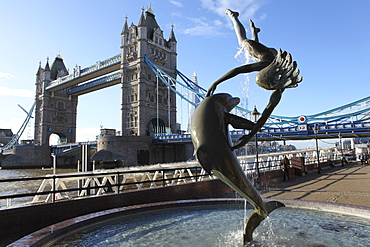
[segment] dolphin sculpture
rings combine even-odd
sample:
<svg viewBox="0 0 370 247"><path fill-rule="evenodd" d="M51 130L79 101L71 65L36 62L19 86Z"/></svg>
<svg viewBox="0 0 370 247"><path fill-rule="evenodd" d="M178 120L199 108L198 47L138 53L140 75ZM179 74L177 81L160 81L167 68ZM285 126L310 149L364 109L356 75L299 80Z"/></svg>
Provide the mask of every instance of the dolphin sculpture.
<svg viewBox="0 0 370 247"><path fill-rule="evenodd" d="M192 141L194 146L196 158L203 168L209 174L213 174L241 195L254 207L254 211L249 218L244 230L243 243L250 242L252 238L253 231L260 223L264 219L268 216L270 212L279 207L285 207L282 203L275 201L264 203L260 195L245 175L240 166L231 144L231 140L228 129L229 124L238 129L245 129L252 130L255 125L253 122L238 116L229 113L235 106L239 104L240 99L225 93L221 93L206 97L197 107L192 117L191 130Z"/></svg>

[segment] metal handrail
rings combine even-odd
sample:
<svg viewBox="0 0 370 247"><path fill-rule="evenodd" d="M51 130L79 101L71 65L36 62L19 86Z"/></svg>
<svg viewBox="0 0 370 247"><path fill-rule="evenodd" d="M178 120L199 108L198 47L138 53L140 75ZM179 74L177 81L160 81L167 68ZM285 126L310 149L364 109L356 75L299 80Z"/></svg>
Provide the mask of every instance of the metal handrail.
<svg viewBox="0 0 370 247"><path fill-rule="evenodd" d="M52 202L54 202L56 194L77 191L81 192L86 191L85 195L79 195L76 197L88 196L88 190L92 190L106 188L116 188L115 193L122 193L123 191L122 186L142 185L137 187L138 190L146 185L155 183L155 186L170 186L174 180L183 180L192 179L192 181L198 181L207 176L211 178L200 166L193 165L197 162L191 162L179 166L171 166L171 168L166 168L165 165L154 165L152 169L144 169L141 167L126 168L126 170L116 170L102 171L78 172L74 173L49 175L36 177L10 178L0 179L0 185L3 183L20 182L42 180L46 185L43 187L51 186L50 190L16 194L0 195L0 200L10 200L15 198L30 197L34 197L44 195L52 195ZM260 170L263 171L279 170L281 167L279 160L262 160L262 157L259 161ZM148 179L146 173L150 173L150 177L156 173L162 174L162 178L137 181L134 178L134 182L127 182L122 180L124 175L129 174L135 175L136 174L143 174L144 179ZM72 188L66 188L56 189L57 182L61 182L58 187L69 181L69 177L73 181L88 181L86 187L82 187L76 186ZM248 176L252 175L256 170L256 160L249 162L241 162L242 169ZM184 174L184 171L178 176L169 178L165 178L165 174L172 172L174 176L176 175L176 171L181 170L191 171L195 169L190 176L188 173ZM100 181L95 179L106 178L106 183L110 180L108 184L99 185ZM308 159L306 165L310 165L313 160ZM320 162L324 162L327 158L323 157ZM126 179L133 179L133 177L129 177ZM110 193L104 190L103 193ZM117 176L113 178L108 176ZM93 178L91 181L87 180ZM98 182L98 186L95 182Z"/></svg>
<svg viewBox="0 0 370 247"><path fill-rule="evenodd" d="M121 193L120 186L126 186L142 184L142 185L147 184L155 183L160 184L163 186L170 186L172 181L176 180L191 179L197 181L202 177L206 177L210 175L206 174L201 174L201 167L197 166L183 166L185 167L171 168L152 169L138 170L132 171L134 170L121 171L117 170L110 172L89 172L66 174L59 174L34 177L14 178L10 178L0 179L0 183L19 182L31 181L40 180L51 180L53 185L51 190L42 191L36 192L15 194L1 195L0 200L35 196L42 195L47 195L52 194L53 199L57 193L80 191L94 189L98 189L110 187L112 188L117 187L120 194ZM89 178L102 178L105 176L110 176L114 175L119 177L128 174L136 174L160 172L163 174L173 171L187 169L195 170L195 175L182 176L178 177L168 178L163 178L152 180L132 182L123 182L123 183L118 180L118 183L114 183L110 184L89 186L85 188L76 187L64 189L54 189L57 179L70 178L82 178L75 181L77 181Z"/></svg>
<svg viewBox="0 0 370 247"><path fill-rule="evenodd" d="M110 187L115 187L123 185L133 185L145 183L162 182L162 184L166 184L163 182L181 179L192 178L205 177L209 176L208 174L204 175L196 174L198 175L192 176L185 176L180 178L176 178L160 179L153 181L145 181L125 183L119 183L108 185L94 186L90 186L87 188L73 188L69 189L57 190L52 191L52 190L48 191L29 193L25 193L12 195L8 195L0 196L0 200L7 199L19 198L24 197L28 197L38 195L56 194L57 193L69 192L85 190L90 189L96 189ZM57 177L52 175L51 179L55 179ZM0 182L5 182L2 180L0 180ZM35 180L37 179L33 179L31 180ZM21 180L19 181L23 181L25 180ZM45 179L45 177L42 178Z"/></svg>

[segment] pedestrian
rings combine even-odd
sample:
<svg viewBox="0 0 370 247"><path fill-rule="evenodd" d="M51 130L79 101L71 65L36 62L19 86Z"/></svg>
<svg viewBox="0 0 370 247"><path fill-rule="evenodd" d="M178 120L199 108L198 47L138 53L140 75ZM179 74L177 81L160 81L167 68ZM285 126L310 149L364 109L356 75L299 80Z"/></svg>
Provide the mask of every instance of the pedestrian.
<svg viewBox="0 0 370 247"><path fill-rule="evenodd" d="M365 163L366 159L366 155L363 153L361 153L359 157L361 161L361 165L363 165Z"/></svg>
<svg viewBox="0 0 370 247"><path fill-rule="evenodd" d="M365 153L364 156L364 162L365 166L367 164L369 164L369 157L368 153Z"/></svg>
<svg viewBox="0 0 370 247"><path fill-rule="evenodd" d="M289 173L290 163L289 159L285 156L284 157L281 161L280 163L282 168L283 174L283 181L288 181L289 179Z"/></svg>

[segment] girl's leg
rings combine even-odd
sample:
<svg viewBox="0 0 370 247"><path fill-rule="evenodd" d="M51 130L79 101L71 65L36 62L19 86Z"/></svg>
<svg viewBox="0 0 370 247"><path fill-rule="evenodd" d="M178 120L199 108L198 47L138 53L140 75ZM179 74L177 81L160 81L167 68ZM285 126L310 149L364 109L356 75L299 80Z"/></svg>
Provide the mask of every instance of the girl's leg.
<svg viewBox="0 0 370 247"><path fill-rule="evenodd" d="M260 32L260 28L256 28L253 21L251 19L250 22L250 27L252 35L252 40L257 41L255 42L259 42L258 33Z"/></svg>
<svg viewBox="0 0 370 247"><path fill-rule="evenodd" d="M242 46L245 39L247 39L246 34L245 28L244 27L241 23L238 18L239 14L238 12L234 12L229 9L227 9L226 12L227 16L228 14L233 23L235 32L238 39L238 42L240 46Z"/></svg>

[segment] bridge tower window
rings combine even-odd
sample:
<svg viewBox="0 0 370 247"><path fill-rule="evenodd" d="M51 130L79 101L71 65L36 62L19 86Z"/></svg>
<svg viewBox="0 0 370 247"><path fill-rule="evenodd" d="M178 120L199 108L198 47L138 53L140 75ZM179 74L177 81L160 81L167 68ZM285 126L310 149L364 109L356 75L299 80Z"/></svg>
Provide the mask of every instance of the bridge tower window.
<svg viewBox="0 0 370 247"><path fill-rule="evenodd" d="M62 102L58 102L57 104L57 108L60 109L65 109L65 104Z"/></svg>
<svg viewBox="0 0 370 247"><path fill-rule="evenodd" d="M131 128L130 123L130 113L127 113L126 122L126 129L130 129Z"/></svg>
<svg viewBox="0 0 370 247"><path fill-rule="evenodd" d="M152 126L152 130L154 134L165 134L166 132L166 126L163 120L159 118L153 118L150 122Z"/></svg>
<svg viewBox="0 0 370 247"><path fill-rule="evenodd" d="M127 113L126 122L126 129L128 129L137 128L138 124L138 120L137 111L132 111Z"/></svg>

